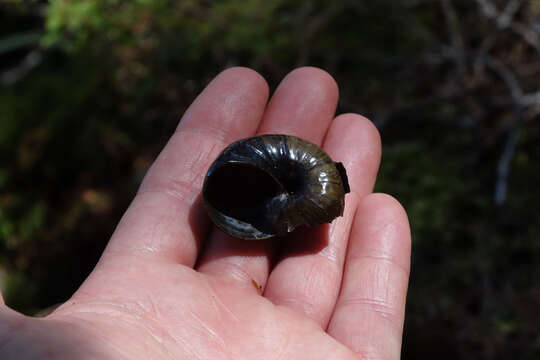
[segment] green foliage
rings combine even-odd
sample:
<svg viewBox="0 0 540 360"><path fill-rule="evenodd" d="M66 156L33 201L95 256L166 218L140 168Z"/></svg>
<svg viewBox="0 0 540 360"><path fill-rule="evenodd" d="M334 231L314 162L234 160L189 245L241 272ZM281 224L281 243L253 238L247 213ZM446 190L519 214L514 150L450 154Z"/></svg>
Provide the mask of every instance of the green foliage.
<svg viewBox="0 0 540 360"><path fill-rule="evenodd" d="M4 300L8 303L14 303L25 308L35 311L39 309L35 307L35 302L33 299L39 295L38 288L35 283L31 281L21 272L10 272L9 276L4 276L5 280L1 283L6 295Z"/></svg>

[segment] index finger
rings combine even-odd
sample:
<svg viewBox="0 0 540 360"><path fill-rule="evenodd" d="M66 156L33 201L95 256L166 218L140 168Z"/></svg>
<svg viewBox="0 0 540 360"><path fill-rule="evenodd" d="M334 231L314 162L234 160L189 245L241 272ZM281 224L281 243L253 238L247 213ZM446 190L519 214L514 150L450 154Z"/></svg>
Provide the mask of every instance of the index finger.
<svg viewBox="0 0 540 360"><path fill-rule="evenodd" d="M165 258L192 267L196 260L201 240L205 235L209 225L201 209L199 198L204 176L211 163L228 144L235 140L253 135L257 129L268 99L268 87L264 79L254 71L246 68L231 68L220 73L197 98L185 113L176 131L149 170L135 198L120 222L108 245L103 257L104 262L111 255L136 253Z"/></svg>

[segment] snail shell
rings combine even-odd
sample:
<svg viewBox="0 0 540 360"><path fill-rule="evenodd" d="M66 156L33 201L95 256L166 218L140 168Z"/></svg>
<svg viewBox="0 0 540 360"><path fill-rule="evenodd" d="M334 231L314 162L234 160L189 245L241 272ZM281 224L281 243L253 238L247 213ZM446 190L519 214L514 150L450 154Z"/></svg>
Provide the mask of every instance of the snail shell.
<svg viewBox="0 0 540 360"><path fill-rule="evenodd" d="M206 175L203 187L203 200L208 213L214 224L231 236L244 239L261 239L283 235L294 230L299 225L315 226L326 223L343 214L344 204L344 195L350 191L345 169L341 163L335 163L324 151L314 144L293 136L281 135L262 135L241 140L233 143L225 149L210 167Z"/></svg>

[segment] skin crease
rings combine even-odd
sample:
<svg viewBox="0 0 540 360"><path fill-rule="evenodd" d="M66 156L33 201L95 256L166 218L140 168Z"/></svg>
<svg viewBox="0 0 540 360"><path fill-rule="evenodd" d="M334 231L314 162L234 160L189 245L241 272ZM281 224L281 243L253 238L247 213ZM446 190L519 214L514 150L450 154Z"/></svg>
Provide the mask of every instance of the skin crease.
<svg viewBox="0 0 540 360"><path fill-rule="evenodd" d="M332 359L399 359L400 353L405 302L410 262L410 232L405 212L396 200L387 195L371 193L380 161L380 139L376 129L367 119L355 114L345 114L334 118L338 97L337 85L330 75L316 68L299 68L285 77L268 104L268 87L260 75L246 68L231 68L218 75L186 111L178 128L149 171L137 195L119 224L97 266L71 299L46 318L28 318L0 304L0 358L5 359ZM270 241L244 241L230 238L210 225L200 202L200 192L205 171L222 149L234 140L262 133L283 133L298 136L322 146L335 161L342 161L347 170L352 192L346 196L345 214L328 226L328 241L317 251L298 254L285 245ZM262 295L253 282L262 287Z"/></svg>

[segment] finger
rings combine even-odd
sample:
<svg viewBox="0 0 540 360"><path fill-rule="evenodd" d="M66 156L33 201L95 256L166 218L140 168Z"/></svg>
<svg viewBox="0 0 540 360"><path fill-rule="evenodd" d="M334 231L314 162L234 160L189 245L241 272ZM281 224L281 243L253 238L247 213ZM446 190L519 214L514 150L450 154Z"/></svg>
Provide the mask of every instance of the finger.
<svg viewBox="0 0 540 360"><path fill-rule="evenodd" d="M225 146L237 139L253 135L259 124L268 98L268 87L263 78L254 71L244 68L231 68L218 75L197 98L185 113L177 129L148 172L135 198L117 228L104 254L105 261L110 255L114 258L119 254L140 254L167 259L190 266L194 265L200 244L209 226L200 204L199 198L204 176L210 164Z"/></svg>
<svg viewBox="0 0 540 360"><path fill-rule="evenodd" d="M308 316L326 328L340 290L345 255L352 222L359 199L372 191L380 160L381 151L380 136L374 125L364 117L354 114L345 114L336 118L329 131L324 143L324 148L335 161L343 162L348 174L351 192L346 195L344 214L332 222L323 240L312 234L302 242L292 241L292 246L285 250L280 260L272 271L268 280L265 296L278 305L284 305ZM321 248L310 252L302 251L296 244L309 248L309 243L323 242Z"/></svg>
<svg viewBox="0 0 540 360"><path fill-rule="evenodd" d="M281 83L273 96L258 130L258 134L283 134L297 136L320 146L336 111L339 94L338 86L334 79L326 72L320 69L311 67L304 67L295 70L288 74Z"/></svg>
<svg viewBox="0 0 540 360"><path fill-rule="evenodd" d="M398 359L400 355L406 296L410 265L410 232L406 213L398 202L390 196L382 194L372 194L363 199L360 204L353 225L345 267L342 289L328 329L328 333L367 359Z"/></svg>
<svg viewBox="0 0 540 360"><path fill-rule="evenodd" d="M331 76L322 70L314 68L301 68L293 71L285 77L272 97L259 129L257 133L276 133L294 135L315 143L320 144L334 115L337 104L338 94L337 85ZM252 279L256 282L258 286L264 287L270 266L270 257L275 239L252 241L238 240L226 235L220 231L215 231L210 237L199 266L199 270L205 273L236 278L250 286Z"/></svg>

